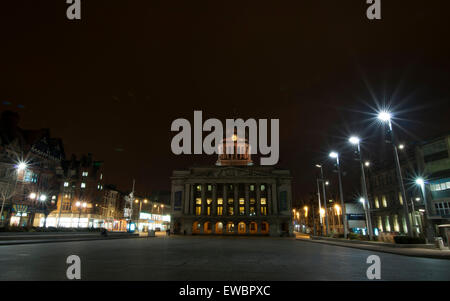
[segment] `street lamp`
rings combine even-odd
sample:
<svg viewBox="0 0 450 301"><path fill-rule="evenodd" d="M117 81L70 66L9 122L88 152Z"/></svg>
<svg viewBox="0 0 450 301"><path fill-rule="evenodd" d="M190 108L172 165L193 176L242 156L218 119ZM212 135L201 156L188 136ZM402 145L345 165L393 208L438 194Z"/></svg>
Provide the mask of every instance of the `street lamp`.
<svg viewBox="0 0 450 301"><path fill-rule="evenodd" d="M425 216L424 221L426 224L426 232L425 236L427 240L428 244L429 243L433 241L433 234L434 232L429 222L429 221L430 216L429 211L430 213L427 202L425 184L425 180L420 177L415 180L416 184L420 187L422 192L424 205L425 206L425 210L426 218Z"/></svg>
<svg viewBox="0 0 450 301"><path fill-rule="evenodd" d="M392 117L391 113L387 111L380 111L378 114L378 118L382 123L387 123L389 127L389 131L391 138L391 142L393 146L393 150L396 167L396 171L402 197L404 201L403 204L407 229L407 234L410 235L412 234L410 221L409 216L408 203L406 200L406 196L400 164L398 154L397 145L396 145L393 132L391 119Z"/></svg>
<svg viewBox="0 0 450 301"><path fill-rule="evenodd" d="M329 230L328 218L327 211L327 206L325 185L325 181L323 171L323 166L320 164L316 164L316 167L321 169L321 180L317 179L318 192L319 202L319 208L321 208L320 200L320 196L319 181L323 182L322 183L322 187L324 200L325 214L326 236L328 236Z"/></svg>
<svg viewBox="0 0 450 301"><path fill-rule="evenodd" d="M328 155L332 158L336 159L336 161L338 172L339 186L341 203L343 219L344 229L344 237L347 238L348 236L348 228L347 221L346 210L343 197L343 190L342 185L341 172L339 160L339 154L336 152L333 151Z"/></svg>
<svg viewBox="0 0 450 301"><path fill-rule="evenodd" d="M357 136L353 136L349 138L349 142L352 144L357 146L357 150L358 152L361 170L361 172L362 186L364 199L368 202L367 203L366 224L368 229L368 232L370 240L373 240L373 231L371 217L370 207L370 203L368 197L366 182L365 176L364 165L362 158L361 150L360 145L360 140ZM365 204L364 206L364 210L365 208Z"/></svg>
<svg viewBox="0 0 450 301"><path fill-rule="evenodd" d="M23 162L19 162L17 165L17 170L20 171L25 170L27 167L27 163Z"/></svg>

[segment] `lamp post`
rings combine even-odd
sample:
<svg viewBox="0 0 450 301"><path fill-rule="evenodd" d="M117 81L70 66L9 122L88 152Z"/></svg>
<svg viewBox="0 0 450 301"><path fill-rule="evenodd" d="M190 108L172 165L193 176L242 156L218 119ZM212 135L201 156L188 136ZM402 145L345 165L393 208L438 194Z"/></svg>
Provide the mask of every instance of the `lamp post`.
<svg viewBox="0 0 450 301"><path fill-rule="evenodd" d="M368 232L369 232L368 211L366 205L366 201L362 196L359 200L363 205L363 209L365 214L366 220L366 227Z"/></svg>
<svg viewBox="0 0 450 301"><path fill-rule="evenodd" d="M373 240L373 230L371 218L371 212L370 202L368 197L366 181L365 177L364 164L362 158L361 150L360 145L360 140L357 136L353 136L349 138L349 142L352 144L357 146L357 149L360 163L361 171L362 185L363 195L366 202L364 204L368 203L367 204L367 212L366 216L367 220L366 224L368 229L368 232L370 240Z"/></svg>
<svg viewBox="0 0 450 301"><path fill-rule="evenodd" d="M79 215L77 228L81 227L80 226L80 221L82 208L86 208L87 207L87 203L85 202L82 203L79 201L76 202L76 207L80 208L79 209Z"/></svg>
<svg viewBox="0 0 450 301"><path fill-rule="evenodd" d="M325 186L325 181L323 173L323 166L320 164L316 164L316 167L320 168L321 172L321 177L320 181L322 182L322 187L324 200L325 216L324 214L326 229L326 236L328 236L329 230L328 218L327 209L327 202ZM319 198L320 196L320 192L318 192ZM319 204L319 208L321 208L320 206L320 202ZM318 186L318 191L319 189L319 184ZM319 183L319 178L318 181Z"/></svg>
<svg viewBox="0 0 450 301"><path fill-rule="evenodd" d="M402 197L405 216L407 231L406 231L409 236L412 236L411 225L409 217L408 203L406 197L406 196L400 164L398 154L397 146L395 142L392 125L391 118L392 117L390 113L386 111L380 111L377 117L380 121L388 124L389 129L389 133L391 137L391 142L393 146L393 150L396 167L396 172L400 190Z"/></svg>
<svg viewBox="0 0 450 301"><path fill-rule="evenodd" d="M348 225L347 221L346 210L343 197L343 192L341 174L340 164L339 159L339 155L338 153L333 151L334 152L330 152L329 156L332 158L336 159L337 166L338 172L339 186L341 203L343 219L344 229L344 237L347 238L348 236Z"/></svg>
<svg viewBox="0 0 450 301"><path fill-rule="evenodd" d="M419 177L415 181L416 184L420 187L422 192L425 209L425 213L424 220L425 224L426 224L424 228L426 229L425 237L427 241L427 243L429 243L433 241L433 236L434 232L429 221L430 217L430 213L427 202L425 185L425 181L424 179Z"/></svg>

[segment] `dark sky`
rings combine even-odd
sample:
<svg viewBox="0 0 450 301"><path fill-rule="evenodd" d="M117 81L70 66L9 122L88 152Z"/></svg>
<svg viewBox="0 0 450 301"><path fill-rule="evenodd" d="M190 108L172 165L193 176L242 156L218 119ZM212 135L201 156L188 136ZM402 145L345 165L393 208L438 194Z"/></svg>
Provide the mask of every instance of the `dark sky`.
<svg viewBox="0 0 450 301"><path fill-rule="evenodd" d="M8 109L20 112L22 128L50 128L53 136L63 138L67 155L91 152L96 159L105 161L105 179L123 189L131 189L132 177L136 178L138 192L170 188L170 176L173 169L185 168L193 164L213 163L216 158L201 156L175 156L170 152L171 121L181 117L193 120L193 110L203 110L205 118L280 118L280 166L289 168L294 176L294 191L298 199L314 191L316 171L314 163L326 160L328 151L333 148L343 151L343 168L355 170L346 141L350 133L358 133L365 138L363 149L366 155L375 159L386 147L382 142L381 127L372 123L374 110L380 105L388 105L396 111L396 132L406 141L436 135L450 130L450 65L448 1L432 1L382 0L382 20L372 21L366 19L366 0L252 1L152 1L82 0L82 21L68 21L65 15L66 5L64 0L40 1L7 0L2 3L0 22L0 105L2 110ZM346 190L355 189L355 183L347 178Z"/></svg>

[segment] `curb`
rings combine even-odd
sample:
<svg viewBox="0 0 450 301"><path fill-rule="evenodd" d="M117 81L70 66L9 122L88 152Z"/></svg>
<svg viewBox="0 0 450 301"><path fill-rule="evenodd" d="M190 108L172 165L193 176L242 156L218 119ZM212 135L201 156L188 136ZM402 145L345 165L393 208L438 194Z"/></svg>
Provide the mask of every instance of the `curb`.
<svg viewBox="0 0 450 301"><path fill-rule="evenodd" d="M2 241L0 241L0 247L3 246L13 245L32 244L50 243L69 242L84 241L103 240L124 239L134 239L143 238L147 238L150 236L139 236L135 237L110 237L106 238L102 237L82 238L64 239L49 240L41 239L43 240L35 239L37 240L18 241L14 241L8 242L8 240Z"/></svg>
<svg viewBox="0 0 450 301"><path fill-rule="evenodd" d="M369 248L372 246L360 244L357 245L349 243L347 244L343 243L339 244L333 242L322 240L315 240L309 239L297 238L296 240L309 242L314 243L324 244L331 245L339 247L360 249L378 252L385 253L393 254L403 256L413 257L430 258L437 259L450 260L450 254L448 255L421 254L411 254L400 252L395 252L396 248L392 248L392 250L382 249L377 249L376 250L377 246L373 246L373 248ZM400 248L400 250L409 250L406 248Z"/></svg>

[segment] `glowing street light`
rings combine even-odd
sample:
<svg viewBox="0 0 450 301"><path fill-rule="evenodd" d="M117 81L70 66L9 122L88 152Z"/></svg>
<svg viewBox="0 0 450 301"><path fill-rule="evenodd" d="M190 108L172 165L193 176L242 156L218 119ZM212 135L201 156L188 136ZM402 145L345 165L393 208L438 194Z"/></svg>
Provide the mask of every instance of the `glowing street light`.
<svg viewBox="0 0 450 301"><path fill-rule="evenodd" d="M343 219L344 231L344 237L347 238L348 236L348 227L346 211L344 202L343 193L342 182L340 164L339 159L339 155L337 152L333 151L329 153L329 157L336 159L336 163L338 171L339 187L341 203Z"/></svg>
<svg viewBox="0 0 450 301"><path fill-rule="evenodd" d="M370 167L370 162L369 161L365 161L364 164L366 167Z"/></svg>
<svg viewBox="0 0 450 301"><path fill-rule="evenodd" d="M390 112L386 111L380 111L378 114L377 118L381 121L384 122L388 122L388 121L390 122L392 116Z"/></svg>
<svg viewBox="0 0 450 301"><path fill-rule="evenodd" d="M46 201L47 197L46 195L41 195L39 198L40 201Z"/></svg>
<svg viewBox="0 0 450 301"><path fill-rule="evenodd" d="M36 197L36 193L30 193L29 198L31 199L35 199Z"/></svg>
<svg viewBox="0 0 450 301"><path fill-rule="evenodd" d="M26 169L28 166L25 162L21 161L23 162L19 162L16 166L16 167L18 171L22 171Z"/></svg>
<svg viewBox="0 0 450 301"><path fill-rule="evenodd" d="M405 145L403 144L399 144L399 149L402 150L404 149Z"/></svg>
<svg viewBox="0 0 450 301"><path fill-rule="evenodd" d="M417 185L422 186L420 187L424 187L425 182L423 178L417 178L415 181Z"/></svg>
<svg viewBox="0 0 450 301"><path fill-rule="evenodd" d="M355 136L353 136L349 138L349 142L352 144L357 145L359 145L360 141L361 140L357 137Z"/></svg>
<svg viewBox="0 0 450 301"><path fill-rule="evenodd" d="M394 137L391 119L392 117L391 113L387 111L380 111L378 114L378 119L384 123L387 123L389 127L389 131L391 140L393 147L394 157L396 165L396 170L398 182L400 186L400 190L403 200L406 200L406 194L404 186L402 174L399 160L397 146ZM408 202L404 201L403 205L406 218L407 234L411 236L413 234L410 221L408 217L409 215Z"/></svg>
<svg viewBox="0 0 450 301"><path fill-rule="evenodd" d="M339 215L341 214L341 207L337 204L335 204L334 207L336 211L336 214Z"/></svg>

